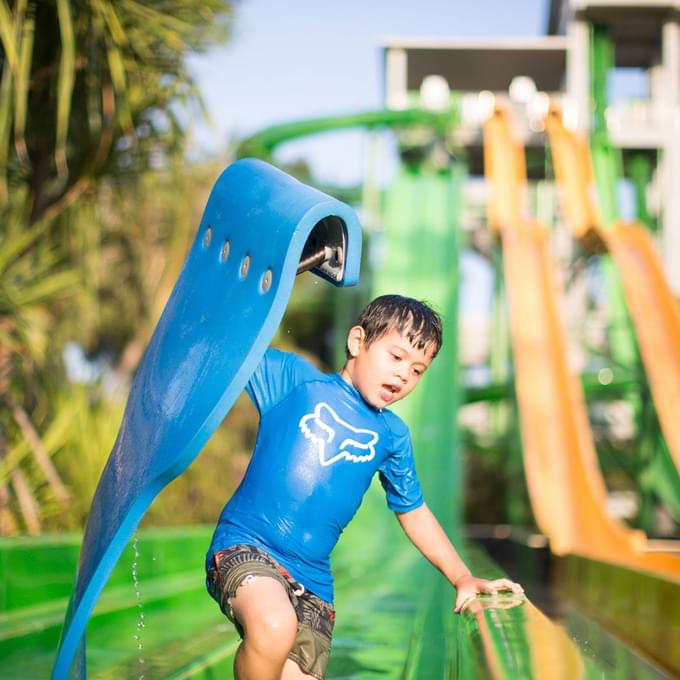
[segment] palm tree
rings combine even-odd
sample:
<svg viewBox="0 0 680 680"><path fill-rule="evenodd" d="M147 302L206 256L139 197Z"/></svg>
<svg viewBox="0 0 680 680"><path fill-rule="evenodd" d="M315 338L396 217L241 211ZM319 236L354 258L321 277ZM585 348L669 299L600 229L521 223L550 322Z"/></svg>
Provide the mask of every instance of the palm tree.
<svg viewBox="0 0 680 680"><path fill-rule="evenodd" d="M44 217L53 217L74 201L101 175L147 167L152 154L156 156L182 142L182 128L176 116L177 103L199 99L185 62L186 53L204 50L216 41L226 39L231 11L228 0L47 0L0 0L0 38L3 49L0 59L0 206L7 204L9 189L21 183L29 187L31 224Z"/></svg>

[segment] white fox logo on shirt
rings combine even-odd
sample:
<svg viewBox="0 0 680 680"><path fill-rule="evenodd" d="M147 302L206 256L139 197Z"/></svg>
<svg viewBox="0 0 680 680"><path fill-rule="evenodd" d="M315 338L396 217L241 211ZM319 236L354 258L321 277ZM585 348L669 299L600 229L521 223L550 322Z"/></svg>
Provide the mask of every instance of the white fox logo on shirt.
<svg viewBox="0 0 680 680"><path fill-rule="evenodd" d="M318 445L319 458L321 465L328 466L342 459L355 463L367 462L375 458L375 445L378 441L378 433L371 430L356 428L342 420L329 405L324 402L319 402L312 413L303 416L299 422L300 429L305 437ZM327 451L327 446L334 441L340 441L339 446Z"/></svg>

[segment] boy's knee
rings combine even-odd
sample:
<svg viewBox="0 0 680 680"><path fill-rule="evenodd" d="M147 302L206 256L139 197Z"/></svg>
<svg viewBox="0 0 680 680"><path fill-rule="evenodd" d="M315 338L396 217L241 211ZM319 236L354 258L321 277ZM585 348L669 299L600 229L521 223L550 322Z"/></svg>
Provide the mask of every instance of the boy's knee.
<svg viewBox="0 0 680 680"><path fill-rule="evenodd" d="M297 627L298 621L292 606L287 607L264 607L251 614L245 624L244 628L246 645L251 645L262 653L273 656L281 655L285 657L293 646L297 633Z"/></svg>
<svg viewBox="0 0 680 680"><path fill-rule="evenodd" d="M293 647L297 633L297 616L284 587L276 578L258 577L238 587L234 596L230 601L234 615L243 628L245 647L262 658L283 660Z"/></svg>

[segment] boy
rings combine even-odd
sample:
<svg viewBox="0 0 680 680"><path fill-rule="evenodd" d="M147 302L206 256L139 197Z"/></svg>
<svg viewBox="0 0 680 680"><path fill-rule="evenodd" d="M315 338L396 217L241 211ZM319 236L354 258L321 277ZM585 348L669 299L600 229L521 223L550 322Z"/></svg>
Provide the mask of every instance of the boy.
<svg viewBox="0 0 680 680"><path fill-rule="evenodd" d="M504 578L491 582L473 577L423 500L415 470L408 429L387 407L410 394L442 346L441 318L425 304L405 296L381 296L366 306L347 336L347 362L338 374L324 374L296 355L269 349L246 387L261 416L256 446L242 482L220 516L207 557L208 590L241 634L242 641L235 658L234 669L237 680L323 679L329 655L334 618L332 580L328 558L341 533L356 512L374 474L378 472L388 503L411 541L457 590L455 612L478 593L504 589L522 593L521 587Z"/></svg>

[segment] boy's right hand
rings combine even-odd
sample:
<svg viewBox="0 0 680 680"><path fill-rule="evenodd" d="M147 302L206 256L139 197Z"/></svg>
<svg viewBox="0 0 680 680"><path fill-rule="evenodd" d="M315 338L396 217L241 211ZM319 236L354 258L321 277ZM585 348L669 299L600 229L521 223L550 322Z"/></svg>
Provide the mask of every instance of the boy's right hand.
<svg viewBox="0 0 680 680"><path fill-rule="evenodd" d="M456 582L456 599L454 613L460 613L480 594L485 593L493 595L500 591L508 591L520 595L524 593L522 586L506 578L502 578L493 580L481 579L470 575L459 578Z"/></svg>

